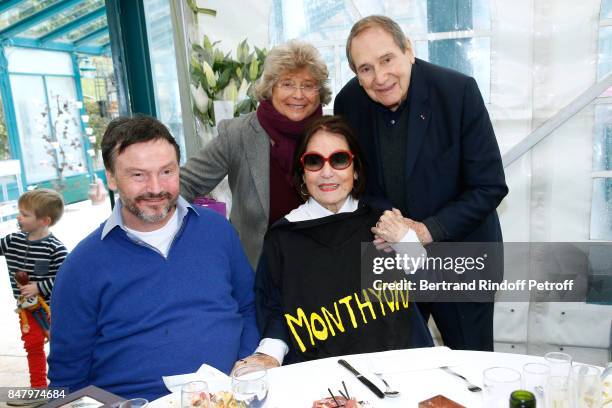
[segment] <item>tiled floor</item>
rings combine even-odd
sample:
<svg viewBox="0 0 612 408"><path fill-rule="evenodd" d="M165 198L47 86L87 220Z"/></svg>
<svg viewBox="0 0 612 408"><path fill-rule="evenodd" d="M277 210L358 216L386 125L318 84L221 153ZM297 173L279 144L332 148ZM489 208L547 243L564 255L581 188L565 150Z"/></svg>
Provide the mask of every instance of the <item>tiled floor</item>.
<svg viewBox="0 0 612 408"><path fill-rule="evenodd" d="M29 378L25 353L23 349L18 326L18 315L14 313L15 302L11 292L9 279L7 277L6 263L2 257L0 264L0 387L29 386ZM94 207L88 200L68 206L61 220L51 230L66 246L69 250L73 249L80 240L86 236L108 217L110 213L110 206L108 202ZM0 237L17 230L16 221L0 223ZM4 403L0 403L0 407L4 407Z"/></svg>

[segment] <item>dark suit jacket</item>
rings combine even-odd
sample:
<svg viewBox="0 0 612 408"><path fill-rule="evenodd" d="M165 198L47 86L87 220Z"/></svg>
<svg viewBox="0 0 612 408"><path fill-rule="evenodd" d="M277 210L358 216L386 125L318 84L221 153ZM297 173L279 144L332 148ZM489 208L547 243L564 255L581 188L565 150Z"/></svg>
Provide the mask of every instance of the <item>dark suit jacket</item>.
<svg viewBox="0 0 612 408"><path fill-rule="evenodd" d="M505 180L500 152L490 120L475 80L458 72L443 68L418 59L413 66L409 89L410 96L408 138L404 171L406 175L407 217L425 223L435 241L502 242L502 235L496 208L508 191ZM366 157L367 171L367 188L364 200L375 206L390 207L384 187L379 142L375 117L381 114L380 105L372 101L358 83L357 78L353 78L343 88L335 99L334 113L345 117L356 132Z"/></svg>

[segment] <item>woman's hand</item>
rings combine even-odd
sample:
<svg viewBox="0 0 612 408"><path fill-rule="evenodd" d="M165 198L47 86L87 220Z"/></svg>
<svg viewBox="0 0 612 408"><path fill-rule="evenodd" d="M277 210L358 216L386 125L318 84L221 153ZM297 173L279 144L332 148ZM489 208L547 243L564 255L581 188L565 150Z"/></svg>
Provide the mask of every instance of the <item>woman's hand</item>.
<svg viewBox="0 0 612 408"><path fill-rule="evenodd" d="M250 356L244 358L237 361L234 366L232 370L232 374L238 368L244 365L249 364L259 364L263 366L267 369L278 367L280 366L279 362L273 357L266 354L260 353L255 353Z"/></svg>
<svg viewBox="0 0 612 408"><path fill-rule="evenodd" d="M406 220L398 209L393 208L390 212L390 210L385 211L376 224L371 230L375 235L375 239L374 243L378 249L384 249L384 244L379 240L382 240L389 244L392 243L400 242L402 239L410 229L410 227Z"/></svg>

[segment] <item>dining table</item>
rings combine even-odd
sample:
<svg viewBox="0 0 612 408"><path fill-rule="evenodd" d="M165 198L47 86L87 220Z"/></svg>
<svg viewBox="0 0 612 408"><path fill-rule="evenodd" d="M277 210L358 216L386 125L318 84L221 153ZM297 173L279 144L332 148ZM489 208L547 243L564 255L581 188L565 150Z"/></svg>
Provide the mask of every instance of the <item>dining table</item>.
<svg viewBox="0 0 612 408"><path fill-rule="evenodd" d="M446 347L408 349L333 357L268 369L269 392L264 407L271 408L300 407L310 408L315 400L330 396L328 389L336 395L346 387L351 397L368 403L367 407L377 408L386 407L418 407L418 403L438 395L442 395L465 407L472 408L483 407L482 398L482 391L470 391L466 382L441 367L448 367L462 375L470 382L483 388L483 370L492 367L509 367L521 372L524 364L532 362L544 362L543 357L529 355L492 352L452 350ZM385 386L375 373L381 374L391 388L400 392L396 397L379 398L354 375L337 362L340 358L345 360L384 392ZM212 374L205 370L184 378L204 380L212 385L210 391L230 390L230 378L220 373L211 378ZM175 387L174 392L152 402L148 408L180 408L180 387Z"/></svg>

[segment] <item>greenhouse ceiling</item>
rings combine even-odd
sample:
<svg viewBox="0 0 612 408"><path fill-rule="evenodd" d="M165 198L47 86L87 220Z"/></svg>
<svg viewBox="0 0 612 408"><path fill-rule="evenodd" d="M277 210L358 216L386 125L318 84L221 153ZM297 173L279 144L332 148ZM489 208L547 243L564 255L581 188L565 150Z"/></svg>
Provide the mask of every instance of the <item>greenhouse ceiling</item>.
<svg viewBox="0 0 612 408"><path fill-rule="evenodd" d="M49 50L83 53L97 55L110 53L110 44L104 0L2 0L0 4L0 46L15 46Z"/></svg>

